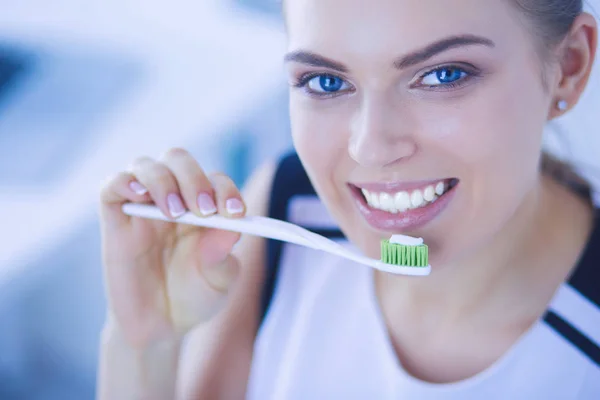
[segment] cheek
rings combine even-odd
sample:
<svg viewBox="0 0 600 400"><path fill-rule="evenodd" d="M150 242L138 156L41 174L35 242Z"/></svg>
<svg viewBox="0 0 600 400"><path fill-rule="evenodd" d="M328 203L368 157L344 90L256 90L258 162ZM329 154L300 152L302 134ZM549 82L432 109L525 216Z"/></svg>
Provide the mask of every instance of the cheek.
<svg viewBox="0 0 600 400"><path fill-rule="evenodd" d="M346 132L347 122L341 114L334 108L323 110L326 105L314 100L310 101L293 95L290 104L290 114L293 142L296 150L305 163L306 169L316 172L313 176L326 176L330 177L335 174L335 170L339 165L343 165L344 158L347 154L347 137Z"/></svg>
<svg viewBox="0 0 600 400"><path fill-rule="evenodd" d="M430 105L426 116L421 114L419 119L426 125L420 127L421 137L423 141L423 153L428 153L427 161L432 163L434 157L440 160L440 168L461 179L461 189L458 195L450 228L458 234L451 241L444 235L430 237L433 248L437 246L438 257L454 259L469 252L496 234L515 214L538 177L537 164L540 152L542 135L546 112L543 92L529 89L521 96L515 97L515 82L507 78L479 88L472 95L448 105Z"/></svg>
<svg viewBox="0 0 600 400"><path fill-rule="evenodd" d="M315 100L309 101L303 98L299 99L292 97L290 105L290 114L294 146L315 189L331 214L342 224L348 219L344 216L350 214L353 206L353 200L346 186L348 175L352 164L348 154L347 146L348 136L348 119L347 112L338 107L333 107Z"/></svg>
<svg viewBox="0 0 600 400"><path fill-rule="evenodd" d="M463 168L458 172L471 178L484 177L497 179L496 185L503 181L508 185L515 185L519 180L524 181L535 175L544 122L544 100L540 93L530 89L526 95L514 96L515 90L510 85L510 79L502 79L477 89L477 93L451 105L428 110L429 117L422 115L420 121L427 121L427 126L421 129L426 145L435 149L437 154L456 161ZM437 118L432 118L433 112L437 113Z"/></svg>

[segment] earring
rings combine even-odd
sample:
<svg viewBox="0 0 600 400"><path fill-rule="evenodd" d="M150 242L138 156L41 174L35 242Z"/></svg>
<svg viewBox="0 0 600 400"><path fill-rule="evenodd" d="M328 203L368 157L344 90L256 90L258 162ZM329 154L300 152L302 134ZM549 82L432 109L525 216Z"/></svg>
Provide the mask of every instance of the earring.
<svg viewBox="0 0 600 400"><path fill-rule="evenodd" d="M558 110L563 111L567 110L568 106L568 105L567 101L564 100L560 100L557 102L557 106Z"/></svg>

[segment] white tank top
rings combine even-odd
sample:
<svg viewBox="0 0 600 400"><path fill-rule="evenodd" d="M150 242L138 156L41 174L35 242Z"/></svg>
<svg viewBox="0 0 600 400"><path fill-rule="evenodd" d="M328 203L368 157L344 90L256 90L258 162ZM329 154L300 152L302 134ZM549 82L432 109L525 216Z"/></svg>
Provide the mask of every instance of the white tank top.
<svg viewBox="0 0 600 400"><path fill-rule="evenodd" d="M246 399L253 400L388 399L451 400L479 399L494 400L571 399L600 400L600 260L600 229L596 231L593 242L572 279L560 287L549 307L549 312L518 340L495 364L473 377L453 384L431 384L414 378L404 371L391 344L374 291L373 273L370 269L322 252L289 244L278 244L276 283L267 313L257 337ZM335 237L338 228L316 196L308 190L306 183L296 185L290 176L303 176L297 171L290 173L290 168L298 169L299 162L294 154L282 161L280 178L285 176L287 191L274 187L275 196L283 194L284 199L272 199L272 204L286 207L284 219ZM344 238L338 238L341 245L352 246ZM583 294L572 282L583 284ZM589 284L591 278L597 279L594 284Z"/></svg>

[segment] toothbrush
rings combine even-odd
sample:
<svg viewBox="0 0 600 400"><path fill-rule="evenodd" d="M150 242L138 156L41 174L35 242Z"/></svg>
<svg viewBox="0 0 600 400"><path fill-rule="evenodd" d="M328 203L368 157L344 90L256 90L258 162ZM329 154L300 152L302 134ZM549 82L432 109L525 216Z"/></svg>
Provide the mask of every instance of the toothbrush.
<svg viewBox="0 0 600 400"><path fill-rule="evenodd" d="M406 261L415 261L417 258L397 256L390 250L390 246L400 249L419 249L427 246L422 245L422 240L399 235L394 235L391 240L393 245L384 245L382 241L382 259L387 262L366 257L331 240L294 224L279 220L260 216L247 216L240 218L228 218L218 215L202 218L188 212L174 220L165 216L160 209L152 205L132 203L127 203L122 206L123 213L131 216L218 229L253 235L295 244L327 252L376 269L380 271L394 274L414 276L425 276L430 274L432 266L419 263L406 265ZM405 238L404 242L399 241L399 238ZM418 260L427 260L426 256ZM401 261L403 265L396 265Z"/></svg>

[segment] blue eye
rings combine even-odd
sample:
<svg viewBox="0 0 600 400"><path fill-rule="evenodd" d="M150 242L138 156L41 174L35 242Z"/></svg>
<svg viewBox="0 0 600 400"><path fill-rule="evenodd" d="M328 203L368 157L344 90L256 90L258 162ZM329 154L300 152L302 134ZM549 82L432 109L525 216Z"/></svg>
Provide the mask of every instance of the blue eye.
<svg viewBox="0 0 600 400"><path fill-rule="evenodd" d="M341 78L333 75L324 74L320 75L314 76L308 80L307 85L310 91L315 93L328 94L333 94L338 92L342 90L345 90L350 86Z"/></svg>
<svg viewBox="0 0 600 400"><path fill-rule="evenodd" d="M442 67L437 69L430 72L422 77L421 83L426 86L440 86L452 84L471 75L463 69L456 67Z"/></svg>

